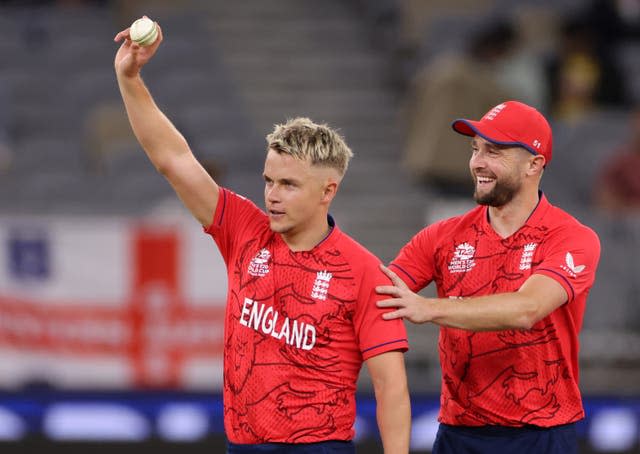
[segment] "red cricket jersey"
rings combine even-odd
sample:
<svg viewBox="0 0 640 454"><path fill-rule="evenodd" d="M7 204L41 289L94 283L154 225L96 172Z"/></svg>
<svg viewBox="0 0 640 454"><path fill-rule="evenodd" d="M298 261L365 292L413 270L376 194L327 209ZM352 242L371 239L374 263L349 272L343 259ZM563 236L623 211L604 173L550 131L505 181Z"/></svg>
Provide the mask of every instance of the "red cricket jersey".
<svg viewBox="0 0 640 454"><path fill-rule="evenodd" d="M435 281L439 298L469 297L517 291L531 274L543 274L559 282L567 292L567 302L528 330L521 329L481 332L441 327L439 341L440 360L442 372L440 421L447 424L471 426L490 425L519 426L529 424L546 427L574 422L584 417L578 382L578 334L581 327L588 293L593 283L600 253L599 239L594 232L560 209L552 206L542 194L540 202L523 227L505 240L497 235L488 222L488 207L480 206L461 216L438 222L420 231L401 251L391 266L415 292Z"/></svg>
<svg viewBox="0 0 640 454"><path fill-rule="evenodd" d="M219 200L212 225L205 231L213 236L227 265L228 273L228 294L225 324L224 373L224 421L227 436L232 443L252 444L271 442L304 443L332 440L351 440L354 434L356 381L363 361L382 353L394 350L406 351L408 347L406 332L402 321L384 321L375 303L383 298L375 293L375 285L388 285L389 281L378 268L380 260L334 226L328 237L310 251L292 252L278 233L271 232L267 215L247 199L221 187Z"/></svg>

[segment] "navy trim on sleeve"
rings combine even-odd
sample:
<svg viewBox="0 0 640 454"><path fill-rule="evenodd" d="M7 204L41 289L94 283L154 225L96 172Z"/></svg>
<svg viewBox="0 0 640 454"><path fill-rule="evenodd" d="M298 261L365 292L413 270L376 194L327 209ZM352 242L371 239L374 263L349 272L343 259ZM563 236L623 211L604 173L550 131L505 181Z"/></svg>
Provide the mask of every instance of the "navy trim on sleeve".
<svg viewBox="0 0 640 454"><path fill-rule="evenodd" d="M408 340L406 338L402 338L404 339L401 339L390 341L371 347L366 349L361 352L364 353L365 353L369 351L383 346L388 345L393 343L406 342L408 343Z"/></svg>
<svg viewBox="0 0 640 454"><path fill-rule="evenodd" d="M408 277L413 283L417 285L417 282L408 272L398 265L394 263L389 264L389 268L393 266L394 267L395 267Z"/></svg>
<svg viewBox="0 0 640 454"><path fill-rule="evenodd" d="M543 268L539 268L535 270L538 271L546 271L554 274L558 276L563 279L571 290L571 296L570 301L572 301L575 297L575 292L572 285L571 284L566 277L554 270L550 269Z"/></svg>

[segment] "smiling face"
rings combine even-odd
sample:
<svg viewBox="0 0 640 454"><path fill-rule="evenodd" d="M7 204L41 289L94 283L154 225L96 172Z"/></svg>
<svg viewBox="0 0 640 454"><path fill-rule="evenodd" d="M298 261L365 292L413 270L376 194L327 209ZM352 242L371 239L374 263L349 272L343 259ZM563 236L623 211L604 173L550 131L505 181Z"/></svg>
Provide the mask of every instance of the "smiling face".
<svg viewBox="0 0 640 454"><path fill-rule="evenodd" d="M331 168L311 165L309 159L300 159L285 153L280 153L270 148L266 157L263 175L265 182L265 204L271 228L274 232L280 233L286 238L291 239L321 230L326 229L328 208L337 189L337 172Z"/></svg>
<svg viewBox="0 0 640 454"><path fill-rule="evenodd" d="M533 155L523 148L516 146L505 146L494 144L476 135L472 141L472 155L470 159L470 170L475 184L474 199L478 204L496 207L502 207L511 201L522 189L530 160L533 159Z"/></svg>

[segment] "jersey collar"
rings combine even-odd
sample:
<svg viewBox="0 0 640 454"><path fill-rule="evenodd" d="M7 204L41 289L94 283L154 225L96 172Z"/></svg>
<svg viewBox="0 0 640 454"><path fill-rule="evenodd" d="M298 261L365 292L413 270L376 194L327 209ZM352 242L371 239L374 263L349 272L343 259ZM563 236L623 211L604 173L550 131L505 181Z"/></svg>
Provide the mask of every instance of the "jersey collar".
<svg viewBox="0 0 640 454"><path fill-rule="evenodd" d="M336 225L334 218L328 213L327 219L330 229L327 235L317 244L310 250L304 251L290 251L294 254L306 254L319 251L327 248L334 244L337 240L341 234L340 228ZM281 235L277 235L280 242L288 248L288 247L282 238Z"/></svg>
<svg viewBox="0 0 640 454"><path fill-rule="evenodd" d="M526 219L525 225L530 226L534 226L539 224L551 206L543 192L540 189L539 194L539 200L537 205L532 212L527 220Z"/></svg>
<svg viewBox="0 0 640 454"><path fill-rule="evenodd" d="M539 224L551 206L543 192L539 189L539 199L537 204L523 225L514 234L521 230L525 226L531 227ZM484 224L487 231L492 232L497 236L497 234L490 223L489 206L484 206Z"/></svg>

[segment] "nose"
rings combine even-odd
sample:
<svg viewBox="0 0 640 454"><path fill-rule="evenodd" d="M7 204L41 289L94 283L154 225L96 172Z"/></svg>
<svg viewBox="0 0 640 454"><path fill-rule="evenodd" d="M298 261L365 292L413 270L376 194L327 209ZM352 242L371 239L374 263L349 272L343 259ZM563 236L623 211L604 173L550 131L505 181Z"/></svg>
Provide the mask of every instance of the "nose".
<svg viewBox="0 0 640 454"><path fill-rule="evenodd" d="M279 200L279 192L276 184L266 184L265 187L265 196L268 201L272 203L278 202Z"/></svg>
<svg viewBox="0 0 640 454"><path fill-rule="evenodd" d="M472 152L469 163L469 166L471 170L484 168L486 164L482 151L474 151L476 152Z"/></svg>

